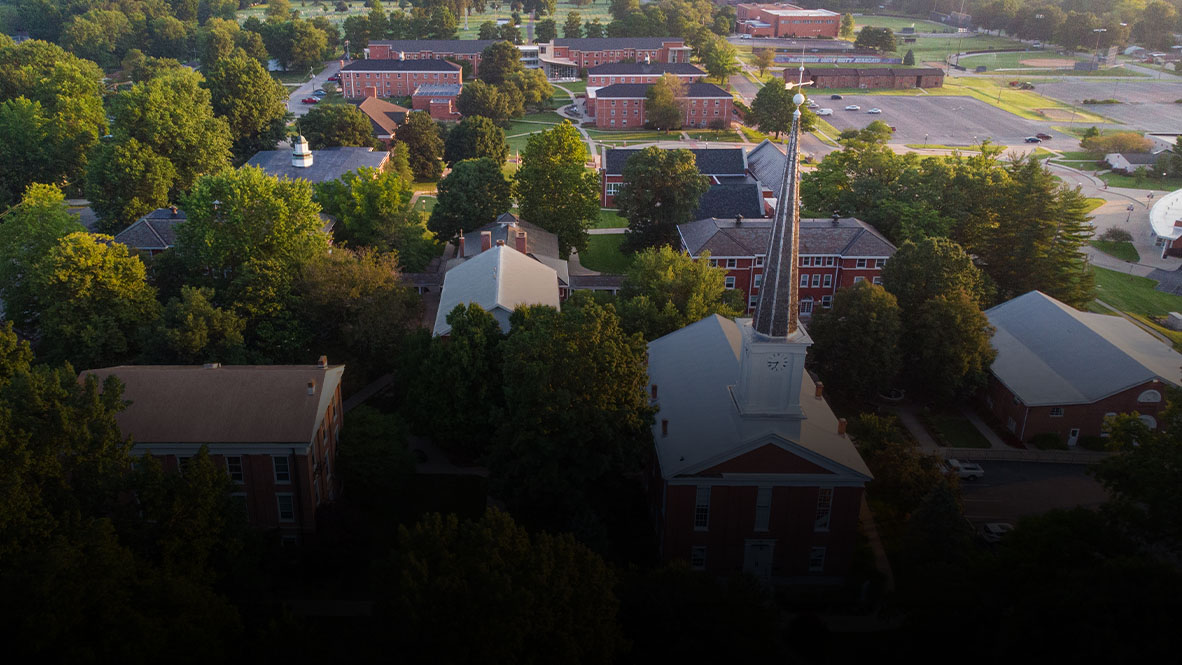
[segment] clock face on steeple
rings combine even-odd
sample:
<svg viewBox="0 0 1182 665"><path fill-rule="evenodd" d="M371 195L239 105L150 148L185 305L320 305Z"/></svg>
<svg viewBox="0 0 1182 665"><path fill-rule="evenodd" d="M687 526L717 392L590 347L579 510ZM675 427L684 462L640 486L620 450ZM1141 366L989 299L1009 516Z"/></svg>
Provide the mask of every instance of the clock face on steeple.
<svg viewBox="0 0 1182 665"><path fill-rule="evenodd" d="M788 369L790 362L789 355L785 353L774 353L767 357L767 365L769 370L773 372L778 372Z"/></svg>

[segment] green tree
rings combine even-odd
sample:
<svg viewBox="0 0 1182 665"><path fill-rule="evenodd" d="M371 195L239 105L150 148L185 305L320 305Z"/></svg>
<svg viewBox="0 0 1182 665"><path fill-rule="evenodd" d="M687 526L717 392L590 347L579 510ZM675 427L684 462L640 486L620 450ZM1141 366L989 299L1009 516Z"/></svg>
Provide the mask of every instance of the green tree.
<svg viewBox="0 0 1182 665"><path fill-rule="evenodd" d="M133 28L127 16L120 11L93 9L84 14L73 18L65 27L62 37L62 43L64 47L79 56L95 62L106 68L113 68L121 59L133 34Z"/></svg>
<svg viewBox="0 0 1182 665"><path fill-rule="evenodd" d="M312 260L301 268L296 288L299 294L299 312L317 333L319 343L330 348L342 346L365 363L368 369L390 368L397 357L403 340L410 330L418 326L422 313L422 301L412 288L402 282L398 252L381 253L367 247L355 251L337 248Z"/></svg>
<svg viewBox="0 0 1182 665"><path fill-rule="evenodd" d="M5 166L0 172L0 208L5 208L19 201L29 185L36 182L61 184L73 191L80 191L89 153L107 129L107 118L102 99L102 72L94 63L78 58L55 45L43 41L29 40L20 44L0 43L0 160Z"/></svg>
<svg viewBox="0 0 1182 665"><path fill-rule="evenodd" d="M737 56L737 49L723 38L715 37L707 42L701 53L701 57L708 74L729 89L729 77L741 71Z"/></svg>
<svg viewBox="0 0 1182 665"><path fill-rule="evenodd" d="M171 187L176 179L176 171L172 163L135 139L129 138L121 142L108 142L99 146L89 164L86 191L99 218L98 226L104 231L118 233L147 212L167 204Z"/></svg>
<svg viewBox="0 0 1182 665"><path fill-rule="evenodd" d="M170 299L163 311L158 327L144 344L153 360L157 362L183 364L200 364L208 362L234 363L241 360L243 351L245 322L233 312L219 308L213 304L214 294L213 289L183 286L179 297Z"/></svg>
<svg viewBox="0 0 1182 665"><path fill-rule="evenodd" d="M58 188L48 185L30 185L18 205L8 211L0 225L0 299L4 304L4 317L22 327L35 325L41 295L31 280L34 266L69 234L86 231L77 218L69 212L62 193Z"/></svg>
<svg viewBox="0 0 1182 665"><path fill-rule="evenodd" d="M1173 46L1173 38L1171 33L1176 31L1179 22L1177 7L1161 0L1155 0L1146 4L1140 15L1139 19L1135 24L1134 29L1140 43L1150 49L1165 49Z"/></svg>
<svg viewBox="0 0 1182 665"><path fill-rule="evenodd" d="M124 362L136 356L139 331L159 317L159 306L155 298L155 290L147 284L144 265L121 244L111 243L112 237L83 233L73 233L66 236L34 265L29 280L37 295L38 325L40 331L39 354L52 362L69 361L81 369Z"/></svg>
<svg viewBox="0 0 1182 665"><path fill-rule="evenodd" d="M398 127L395 134L396 140L406 145L409 152L410 167L416 179L422 181L437 181L442 172L441 158L443 153L443 142L439 135L434 122L427 113L418 111L408 113L404 124ZM466 89L474 84L467 84Z"/></svg>
<svg viewBox="0 0 1182 665"><path fill-rule="evenodd" d="M962 289L936 296L921 305L917 310L908 313L908 332L903 345L905 366L914 389L935 399L948 402L964 396L984 386L987 373L997 353L990 342L994 329L971 296Z"/></svg>
<svg viewBox="0 0 1182 665"><path fill-rule="evenodd" d="M333 234L341 241L351 246L371 247L381 251L397 250L402 263L412 271L421 270L436 253L438 249L428 233L422 213L414 210L411 204L412 190L410 184L392 170L378 171L365 166L355 171L347 173L338 180L317 185L316 196L326 212L339 220Z"/></svg>
<svg viewBox="0 0 1182 665"><path fill-rule="evenodd" d="M457 34L457 24L456 19L452 12L446 7L442 6L436 6L432 11L431 15L426 27L427 28L425 36L430 39L455 39Z"/></svg>
<svg viewBox="0 0 1182 665"><path fill-rule="evenodd" d="M855 23L852 14L846 13L842 15L839 33L839 36L847 39L854 36L854 29Z"/></svg>
<svg viewBox="0 0 1182 665"><path fill-rule="evenodd" d="M405 143L398 142L394 142L389 151L389 161L387 165L387 170L395 174L404 181L409 183L414 180L414 174L410 167L409 149Z"/></svg>
<svg viewBox="0 0 1182 665"><path fill-rule="evenodd" d="M766 48L762 48L754 51L753 56L754 65L758 68L760 77L762 78L766 70L775 64L774 57L775 53L773 49Z"/></svg>
<svg viewBox="0 0 1182 665"><path fill-rule="evenodd" d="M647 127L658 129L667 133L671 130L676 130L681 128L684 118L684 111L679 100L685 97L685 82L679 77L668 73L662 75L658 81L650 86L646 92L645 117Z"/></svg>
<svg viewBox="0 0 1182 665"><path fill-rule="evenodd" d="M506 41L498 41L485 48L481 55L479 79L494 86L504 81L516 72L523 71L520 51L512 44Z"/></svg>
<svg viewBox="0 0 1182 665"><path fill-rule="evenodd" d="M546 529L569 529L578 524L581 531L601 521L596 506L598 493L610 478L641 469L651 448L652 411L647 402L646 344L639 334L625 335L613 308L596 304L586 293L572 296L575 305L561 312L546 306L519 307L511 317L512 332L501 346L506 425L499 432L488 459L494 490L516 514Z"/></svg>
<svg viewBox="0 0 1182 665"><path fill-rule="evenodd" d="M580 38L583 36L582 31L582 18L579 12L575 11L571 11L567 13L563 28L563 38Z"/></svg>
<svg viewBox="0 0 1182 665"><path fill-rule="evenodd" d="M314 150L343 146L372 147L377 145L370 119L358 108L350 104L327 104L314 107L299 120L298 127L309 143L310 148Z"/></svg>
<svg viewBox="0 0 1182 665"><path fill-rule="evenodd" d="M894 295L905 317L913 317L925 302L942 295L949 295L959 290L967 293L975 304L982 307L990 301L990 293L986 277L974 264L971 257L960 246L948 239L930 238L918 243L908 241L899 248L883 269L883 284L887 291Z"/></svg>
<svg viewBox="0 0 1182 665"><path fill-rule="evenodd" d="M490 85L478 79L464 84L456 103L457 109L465 116L482 116L490 119L500 125L505 125L512 117L519 117L524 114L524 98L520 90L512 84Z"/></svg>
<svg viewBox="0 0 1182 665"><path fill-rule="evenodd" d="M292 10L289 0L269 0L267 4L266 15L269 20L282 21L286 21L290 19Z"/></svg>
<svg viewBox="0 0 1182 665"><path fill-rule="evenodd" d="M328 250L328 236L323 232L319 206L314 202L312 185L304 180L277 179L255 166L199 177L190 192L181 199L181 207L186 211L187 221L177 228L176 251L191 275L205 275L221 290L247 270L248 264L263 261L275 261L278 268L289 272Z"/></svg>
<svg viewBox="0 0 1182 665"><path fill-rule="evenodd" d="M852 397L870 398L890 387L900 368L899 344L902 333L900 310L895 297L878 285L862 282L838 291L830 309L816 310L808 329L814 341L810 351L817 370L827 387Z"/></svg>
<svg viewBox="0 0 1182 665"><path fill-rule="evenodd" d="M547 43L556 38L558 34L556 21L552 18L548 18L539 22L535 31L535 41L538 43Z"/></svg>
<svg viewBox="0 0 1182 665"><path fill-rule="evenodd" d="M345 39L349 42L350 55L355 58L361 58L364 54L364 49L369 45L370 24L366 17L359 15L352 15L345 18L342 25Z"/></svg>
<svg viewBox="0 0 1182 665"><path fill-rule="evenodd" d="M511 184L505 177L499 164L486 157L461 161L455 164L451 172L439 182L437 203L428 221L428 227L438 238L450 240L459 236L466 224L470 230L495 222L497 218L512 207Z"/></svg>
<svg viewBox="0 0 1182 665"><path fill-rule="evenodd" d="M599 214L599 179L597 174L586 169L587 152L578 132L569 122L563 122L547 130L530 135L522 155L522 165L515 175L517 196L523 218L558 236L560 255L565 258L571 249L580 250L586 249L587 237L586 230L592 227Z"/></svg>
<svg viewBox="0 0 1182 665"><path fill-rule="evenodd" d="M666 246L656 248L646 248L635 255L622 283L619 307L623 327L629 332L639 332L650 341L712 315L734 318L744 312L743 293L725 287L726 269L711 266L707 255L695 260L689 255Z"/></svg>
<svg viewBox="0 0 1182 665"><path fill-rule="evenodd" d="M443 160L450 166L464 160L486 157L498 164L503 164L508 157L509 151L504 131L488 118L480 116L470 116L465 118L448 132L444 142Z"/></svg>
<svg viewBox="0 0 1182 665"><path fill-rule="evenodd" d="M322 64L328 49L328 39L327 34L307 21L292 21L292 27L293 36L290 55L291 57L290 66L297 71L310 70Z"/></svg>
<svg viewBox="0 0 1182 665"><path fill-rule="evenodd" d="M619 604L612 590L616 580L602 559L567 533L558 537L545 533L530 534L505 513L491 508L480 521L460 521L453 515L428 514L414 528L399 527L399 544L389 560L380 565L385 587L377 613L382 624L392 631L412 660L436 658L450 662L530 662L560 660L593 663L609 663L622 651L623 642L616 619ZM479 590L480 602L472 602L472 590Z"/></svg>
<svg viewBox="0 0 1182 665"><path fill-rule="evenodd" d="M906 66L914 66L916 61L914 53L912 49L908 49L908 50L903 59L902 65Z"/></svg>
<svg viewBox="0 0 1182 665"><path fill-rule="evenodd" d="M903 438L894 416L879 416L872 414L861 414L849 422L848 431L875 478L866 486L868 495L886 505L890 514L883 516L892 519L904 518L920 506L926 496L937 486L949 482L942 469L940 457L921 452L915 445Z"/></svg>
<svg viewBox="0 0 1182 665"><path fill-rule="evenodd" d="M350 412L342 430L336 463L336 471L343 485L349 487L347 499L360 510L376 516L379 523L386 523L399 514L399 507L407 503L409 478L415 471L415 460L408 447L406 424L396 415L383 413L368 405L359 405ZM383 529L372 529L380 533Z"/></svg>
<svg viewBox="0 0 1182 665"><path fill-rule="evenodd" d="M897 49L896 40L893 31L889 28L885 28L871 27L867 26L862 28L858 33L855 42L855 48L872 49L884 53L889 52L893 52Z"/></svg>
<svg viewBox="0 0 1182 665"><path fill-rule="evenodd" d="M925 566L963 562L973 551L973 533L965 517L958 487L950 478L943 482L937 483L909 517L904 537L904 559L908 568L914 571L922 571Z"/></svg>
<svg viewBox="0 0 1182 665"><path fill-rule="evenodd" d="M795 94L781 79L773 78L761 88L752 102L750 118L762 133L774 133L779 140L781 133L790 130L794 112L798 109L793 101ZM815 127L816 115L805 106L801 110L800 129L802 133L810 131Z"/></svg>
<svg viewBox="0 0 1182 665"><path fill-rule="evenodd" d="M212 108L216 115L225 119L229 127L233 144L232 150L237 162L243 162L258 151L272 149L283 136L287 115L288 90L270 75L256 60L237 49L230 57L220 60L208 70L205 85L210 91Z"/></svg>
<svg viewBox="0 0 1182 665"><path fill-rule="evenodd" d="M596 18L585 23L583 27L584 38L603 38L606 33L606 28L601 24L600 20Z"/></svg>
<svg viewBox="0 0 1182 665"><path fill-rule="evenodd" d="M490 40L497 39L499 34L498 27L493 21L485 21L479 26L477 39L484 40Z"/></svg>
<svg viewBox="0 0 1182 665"><path fill-rule="evenodd" d="M545 109L554 93L554 89L541 69L521 70L508 76L503 86L512 86L520 92L522 103L527 106L539 110Z"/></svg>
<svg viewBox="0 0 1182 665"><path fill-rule="evenodd" d="M691 221L700 199L709 187L709 180L699 172L694 155L687 150L667 150L652 146L637 152L629 157L624 166L623 181L615 200L620 214L628 220L627 246L634 251L647 247L674 246L677 241L677 225Z"/></svg>

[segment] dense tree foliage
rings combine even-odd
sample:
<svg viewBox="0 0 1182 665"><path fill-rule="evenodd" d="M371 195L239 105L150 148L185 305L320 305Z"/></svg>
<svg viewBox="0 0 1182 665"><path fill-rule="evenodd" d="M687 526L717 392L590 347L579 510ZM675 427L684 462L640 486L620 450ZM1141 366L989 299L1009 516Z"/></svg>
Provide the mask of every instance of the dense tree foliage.
<svg viewBox="0 0 1182 665"><path fill-rule="evenodd" d="M902 333L900 309L895 297L879 286L864 281L838 291L830 308L815 310L808 328L814 342L810 352L819 374L827 387L851 397L870 398L889 389L900 368L899 344Z"/></svg>
<svg viewBox="0 0 1182 665"><path fill-rule="evenodd" d="M407 114L406 122L397 128L395 135L397 141L407 146L410 168L417 180L426 181L437 180L442 173L443 142L434 122L426 112L416 111ZM468 83L465 89L473 85Z"/></svg>
<svg viewBox="0 0 1182 665"><path fill-rule="evenodd" d="M6 214L0 226L0 300L4 301L4 318L23 328L35 326L43 296L33 280L34 266L68 235L85 230L76 217L70 213L60 190L50 185L31 185L19 203Z"/></svg>
<svg viewBox="0 0 1182 665"><path fill-rule="evenodd" d="M349 104L323 104L313 108L298 121L298 129L307 140L311 149L316 150L334 147L374 147L378 145L373 132L373 127L368 117L356 106Z"/></svg>
<svg viewBox="0 0 1182 665"><path fill-rule="evenodd" d="M343 175L339 180L322 183L316 186L316 196L325 212L338 220L332 234L341 242L353 246L374 248L382 252L398 250L401 262L412 270L419 270L435 255L438 249L427 230L422 213L414 210L411 201L413 193L409 183L392 170L378 171L367 166Z"/></svg>
<svg viewBox="0 0 1182 665"><path fill-rule="evenodd" d="M620 215L628 220L627 246L634 251L647 247L675 246L677 242L677 225L691 221L701 198L709 186L707 177L700 175L694 154L687 150L667 150L652 146L636 152L629 157L623 169L623 181L615 200Z"/></svg>
<svg viewBox="0 0 1182 665"><path fill-rule="evenodd" d="M227 121L233 142L232 148L236 162L243 162L258 151L273 149L284 133L287 115L288 90L270 75L258 61L240 50L214 64L206 73L206 87L210 90L212 107L215 114Z"/></svg>
<svg viewBox="0 0 1182 665"><path fill-rule="evenodd" d="M439 182L437 202L428 221L428 227L438 238L449 240L456 238L467 224L469 231L490 224L512 207L511 184L504 176L500 164L486 157L470 159L456 163L450 173Z"/></svg>
<svg viewBox="0 0 1182 665"><path fill-rule="evenodd" d="M750 117L746 120L756 125L761 132L774 133L778 140L782 132L787 132L791 126L793 115L797 108L793 100L795 93L793 88L788 88L782 79L773 78L759 90L752 102ZM801 108L800 129L802 133L811 131L816 123L816 116L810 108Z"/></svg>
<svg viewBox="0 0 1182 665"><path fill-rule="evenodd" d="M521 90L514 84L506 82L496 85L488 84L481 80L466 82L456 102L457 109L465 116L482 116L490 119L499 125L505 125L511 118L520 117L524 114L524 97Z"/></svg>
<svg viewBox="0 0 1182 665"><path fill-rule="evenodd" d="M725 288L726 270L710 264L708 253L696 260L684 253L667 246L644 249L635 255L622 284L618 306L623 326L628 332L639 332L649 341L712 315L734 318L744 313L744 295L741 291Z"/></svg>
<svg viewBox="0 0 1182 665"><path fill-rule="evenodd" d="M577 130L567 121L546 130L530 135L522 155L522 164L515 176L516 189L522 218L558 235L560 255L565 258L572 249L581 250L586 248L587 239L586 230L593 225L599 214L599 179L596 173L586 169L587 151Z"/></svg>
<svg viewBox="0 0 1182 665"><path fill-rule="evenodd" d="M498 164L504 163L510 153L505 138L505 132L487 117L469 115L448 131L444 144L443 159L450 167L463 160L486 157Z"/></svg>
<svg viewBox="0 0 1182 665"><path fill-rule="evenodd" d="M682 127L685 112L680 101L685 95L685 83L680 77L666 73L661 76L654 84L650 85L646 92L645 115L645 123L647 127L661 130L667 133L671 130L676 130Z"/></svg>

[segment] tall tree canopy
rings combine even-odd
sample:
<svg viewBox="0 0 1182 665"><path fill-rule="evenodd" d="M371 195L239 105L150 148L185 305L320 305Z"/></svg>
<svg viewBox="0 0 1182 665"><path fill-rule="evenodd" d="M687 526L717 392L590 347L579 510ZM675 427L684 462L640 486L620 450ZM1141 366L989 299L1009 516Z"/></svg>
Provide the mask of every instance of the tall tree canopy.
<svg viewBox="0 0 1182 665"><path fill-rule="evenodd" d="M894 296L879 286L864 281L838 291L830 308L815 310L808 329L814 341L810 351L820 376L828 387L852 397L869 398L890 388L900 368L899 344L902 331L899 307Z"/></svg>
<svg viewBox="0 0 1182 665"><path fill-rule="evenodd" d="M569 122L563 122L547 130L530 135L522 155L522 165L515 175L518 197L522 218L558 235L560 256L566 257L572 249L581 250L586 248L587 239L586 230L592 226L599 213L599 176L586 168L587 152L578 132Z"/></svg>
<svg viewBox="0 0 1182 665"><path fill-rule="evenodd" d="M487 117L477 116L469 116L464 118L447 133L444 144L444 161L450 166L464 160L488 157L498 164L504 163L509 154L509 147L505 140L505 132Z"/></svg>
<svg viewBox="0 0 1182 665"><path fill-rule="evenodd" d="M436 253L437 248L427 232L422 213L414 210L411 204L412 191L409 183L393 170L378 171L367 166L345 174L340 180L321 183L316 186L316 197L326 212L338 219L333 235L342 242L359 247L371 247L381 251L397 250L403 264L413 271L421 270Z"/></svg>
<svg viewBox="0 0 1182 665"><path fill-rule="evenodd" d="M50 185L31 185L19 203L6 214L0 226L0 298L4 303L4 317L22 327L34 325L39 311L38 303L43 296L32 279L34 266L54 248L61 239L73 233L86 231L77 218L70 213L60 190Z"/></svg>
<svg viewBox="0 0 1182 665"><path fill-rule="evenodd" d="M623 181L615 200L621 216L629 220L626 242L629 248L637 250L647 247L672 246L677 242L677 225L691 221L701 198L709 186L707 178L699 173L694 154L687 150L668 150L653 146L633 153L626 162L623 171Z"/></svg>
<svg viewBox="0 0 1182 665"><path fill-rule="evenodd" d="M466 225L471 230L493 222L512 207L511 184L504 176L499 164L486 157L470 159L456 163L451 172L439 182L437 202L428 222L428 227L438 238L450 240L458 236Z"/></svg>
<svg viewBox="0 0 1182 665"><path fill-rule="evenodd" d="M685 253L675 250L668 246L646 248L635 255L624 278L620 293L619 307L622 324L628 332L641 332L646 339L651 340L679 329L708 316L717 314L731 319L745 312L743 292L725 287L726 270L710 264L708 253L696 260Z"/></svg>
<svg viewBox="0 0 1182 665"><path fill-rule="evenodd" d="M782 79L772 78L761 88L752 102L751 109L751 119L762 133L774 133L778 140L781 133L789 130L796 107L793 101L794 94L793 89L787 87ZM816 115L806 107L801 109L800 128L802 132L811 131L816 123Z"/></svg>
<svg viewBox="0 0 1182 665"><path fill-rule="evenodd" d="M443 142L433 121L427 113L419 111L407 113L406 122L397 128L395 135L396 140L406 145L409 152L410 167L416 179L423 181L437 180L442 172L441 158L443 153ZM466 88L473 84L467 84Z"/></svg>
<svg viewBox="0 0 1182 665"><path fill-rule="evenodd" d="M205 86L210 90L212 107L215 114L227 121L233 141L232 149L237 162L243 162L258 151L272 149L283 136L287 114L288 90L269 74L258 61L237 49L230 57L220 60L211 68L207 70Z"/></svg>
<svg viewBox="0 0 1182 665"><path fill-rule="evenodd" d="M479 74L479 79L494 86L506 80L514 73L523 71L520 50L510 42L504 41L498 41L485 48L481 55Z"/></svg>
<svg viewBox="0 0 1182 665"><path fill-rule="evenodd" d="M658 81L650 86L646 92L645 115L646 126L668 132L672 130L680 129L684 120L684 112L680 101L685 95L685 83L680 77L667 73L662 75Z"/></svg>
<svg viewBox="0 0 1182 665"><path fill-rule="evenodd" d="M351 104L326 104L316 106L298 120L298 128L308 141L310 149L317 150L326 148L347 146L360 147L374 147L378 145L369 118L357 107Z"/></svg>

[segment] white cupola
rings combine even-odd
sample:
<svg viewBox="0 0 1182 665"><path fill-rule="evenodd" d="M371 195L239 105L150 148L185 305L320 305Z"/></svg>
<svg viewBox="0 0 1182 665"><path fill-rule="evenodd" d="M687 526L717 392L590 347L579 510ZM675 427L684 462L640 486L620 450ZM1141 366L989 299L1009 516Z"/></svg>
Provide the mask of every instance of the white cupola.
<svg viewBox="0 0 1182 665"><path fill-rule="evenodd" d="M313 166L313 155L309 148L307 141L302 135L298 135L293 144L292 161L292 166L296 168L307 168Z"/></svg>

